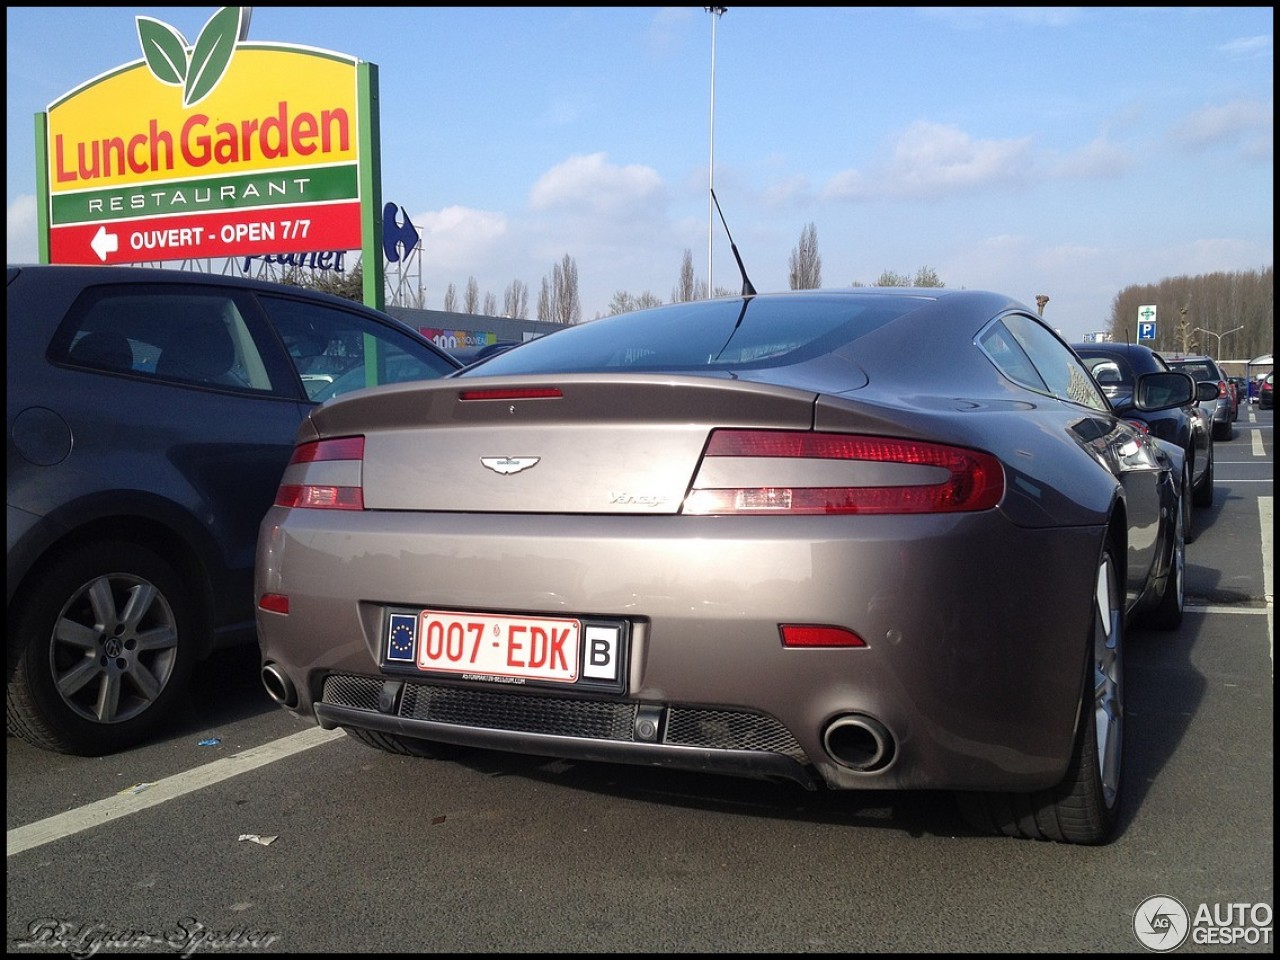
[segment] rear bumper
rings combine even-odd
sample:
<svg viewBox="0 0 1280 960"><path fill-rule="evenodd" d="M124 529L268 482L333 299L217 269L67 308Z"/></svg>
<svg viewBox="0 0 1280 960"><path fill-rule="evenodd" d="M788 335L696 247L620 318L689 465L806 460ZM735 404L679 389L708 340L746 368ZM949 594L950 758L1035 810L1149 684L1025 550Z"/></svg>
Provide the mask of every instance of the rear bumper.
<svg viewBox="0 0 1280 960"><path fill-rule="evenodd" d="M505 518L442 514L362 514L358 546L337 512L271 510L259 538L257 595L288 588L290 614L257 613L262 659L285 673L297 692L293 710L326 726L356 726L411 737L553 756L674 766L846 788L1039 789L1060 781L1070 756L1090 637L1093 580L1103 530L1087 527L1034 531L1012 526L996 511L961 516L793 518L771 528L750 518L515 516ZM474 682L382 668L389 605L533 615L615 617L632 623L625 692L591 695L571 688ZM850 715L880 724L893 744L891 759L872 770L856 769L833 754L828 732ZM845 626L867 641L861 649L783 649L778 623L812 623ZM641 714L656 718L663 735L647 743L635 733ZM612 718L608 734L591 727L602 714Z"/></svg>

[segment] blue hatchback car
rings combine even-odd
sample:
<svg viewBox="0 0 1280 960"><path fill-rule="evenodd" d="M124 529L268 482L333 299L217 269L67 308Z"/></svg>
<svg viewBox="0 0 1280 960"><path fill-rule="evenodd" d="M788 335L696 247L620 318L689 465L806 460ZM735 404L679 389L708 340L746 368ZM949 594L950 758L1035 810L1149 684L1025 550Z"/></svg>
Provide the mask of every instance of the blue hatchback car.
<svg viewBox="0 0 1280 960"><path fill-rule="evenodd" d="M7 732L42 748L88 756L117 751L163 731L181 705L194 665L218 646L255 641L252 581L257 530L293 451L296 431L311 409L341 389L444 376L462 365L404 323L352 301L294 286L230 276L131 267L9 266L7 272Z"/></svg>

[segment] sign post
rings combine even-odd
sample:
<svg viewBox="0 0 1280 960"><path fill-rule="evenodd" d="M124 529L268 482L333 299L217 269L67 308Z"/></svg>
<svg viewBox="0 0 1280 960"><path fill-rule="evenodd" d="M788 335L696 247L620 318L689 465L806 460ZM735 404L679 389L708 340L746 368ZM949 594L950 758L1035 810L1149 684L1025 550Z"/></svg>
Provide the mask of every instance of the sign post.
<svg viewBox="0 0 1280 960"><path fill-rule="evenodd" d="M1156 340L1156 333L1157 305L1140 305L1138 311L1137 336L1139 340Z"/></svg>
<svg viewBox="0 0 1280 960"><path fill-rule="evenodd" d="M196 258L227 258L304 253L319 250L362 250L365 302L381 308L384 288L382 257L377 68L347 55L308 47L246 41L250 8L224 7L212 15L192 45L172 26L149 17L135 18L142 58L102 74L56 99L36 120L40 260L49 263L125 264Z"/></svg>

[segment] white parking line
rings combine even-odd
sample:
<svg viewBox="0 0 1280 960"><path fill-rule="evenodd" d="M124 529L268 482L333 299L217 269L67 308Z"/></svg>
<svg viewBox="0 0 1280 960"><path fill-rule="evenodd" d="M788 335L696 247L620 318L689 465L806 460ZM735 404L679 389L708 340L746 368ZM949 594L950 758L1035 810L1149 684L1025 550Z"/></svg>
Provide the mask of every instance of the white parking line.
<svg viewBox="0 0 1280 960"><path fill-rule="evenodd" d="M1273 566L1274 560L1273 531L1273 497L1258 497L1258 504L1261 533L1263 588L1267 616L1269 657L1274 675L1273 593Z"/></svg>
<svg viewBox="0 0 1280 960"><path fill-rule="evenodd" d="M1261 607L1253 608L1247 608L1232 606L1204 605L1197 605L1187 604L1184 609L1187 613L1221 614L1242 615L1266 615L1270 613L1269 609Z"/></svg>
<svg viewBox="0 0 1280 960"><path fill-rule="evenodd" d="M164 779L151 784L140 784L116 795L40 821L7 831L7 857L74 834L176 798L343 736L343 731L313 728Z"/></svg>

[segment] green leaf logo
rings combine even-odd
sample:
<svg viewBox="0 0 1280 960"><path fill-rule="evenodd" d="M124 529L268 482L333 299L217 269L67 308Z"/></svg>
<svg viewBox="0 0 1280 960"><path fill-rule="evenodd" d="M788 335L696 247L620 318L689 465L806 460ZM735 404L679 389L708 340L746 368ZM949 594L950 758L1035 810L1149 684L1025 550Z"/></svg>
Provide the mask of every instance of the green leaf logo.
<svg viewBox="0 0 1280 960"><path fill-rule="evenodd" d="M229 66L237 42L246 39L251 15L251 7L225 7L218 10L202 28L194 46L190 48L181 33L168 24L153 18L140 16L136 18L137 32L144 59L153 76L162 83L183 88L183 108L189 108L202 100L214 90Z"/></svg>

